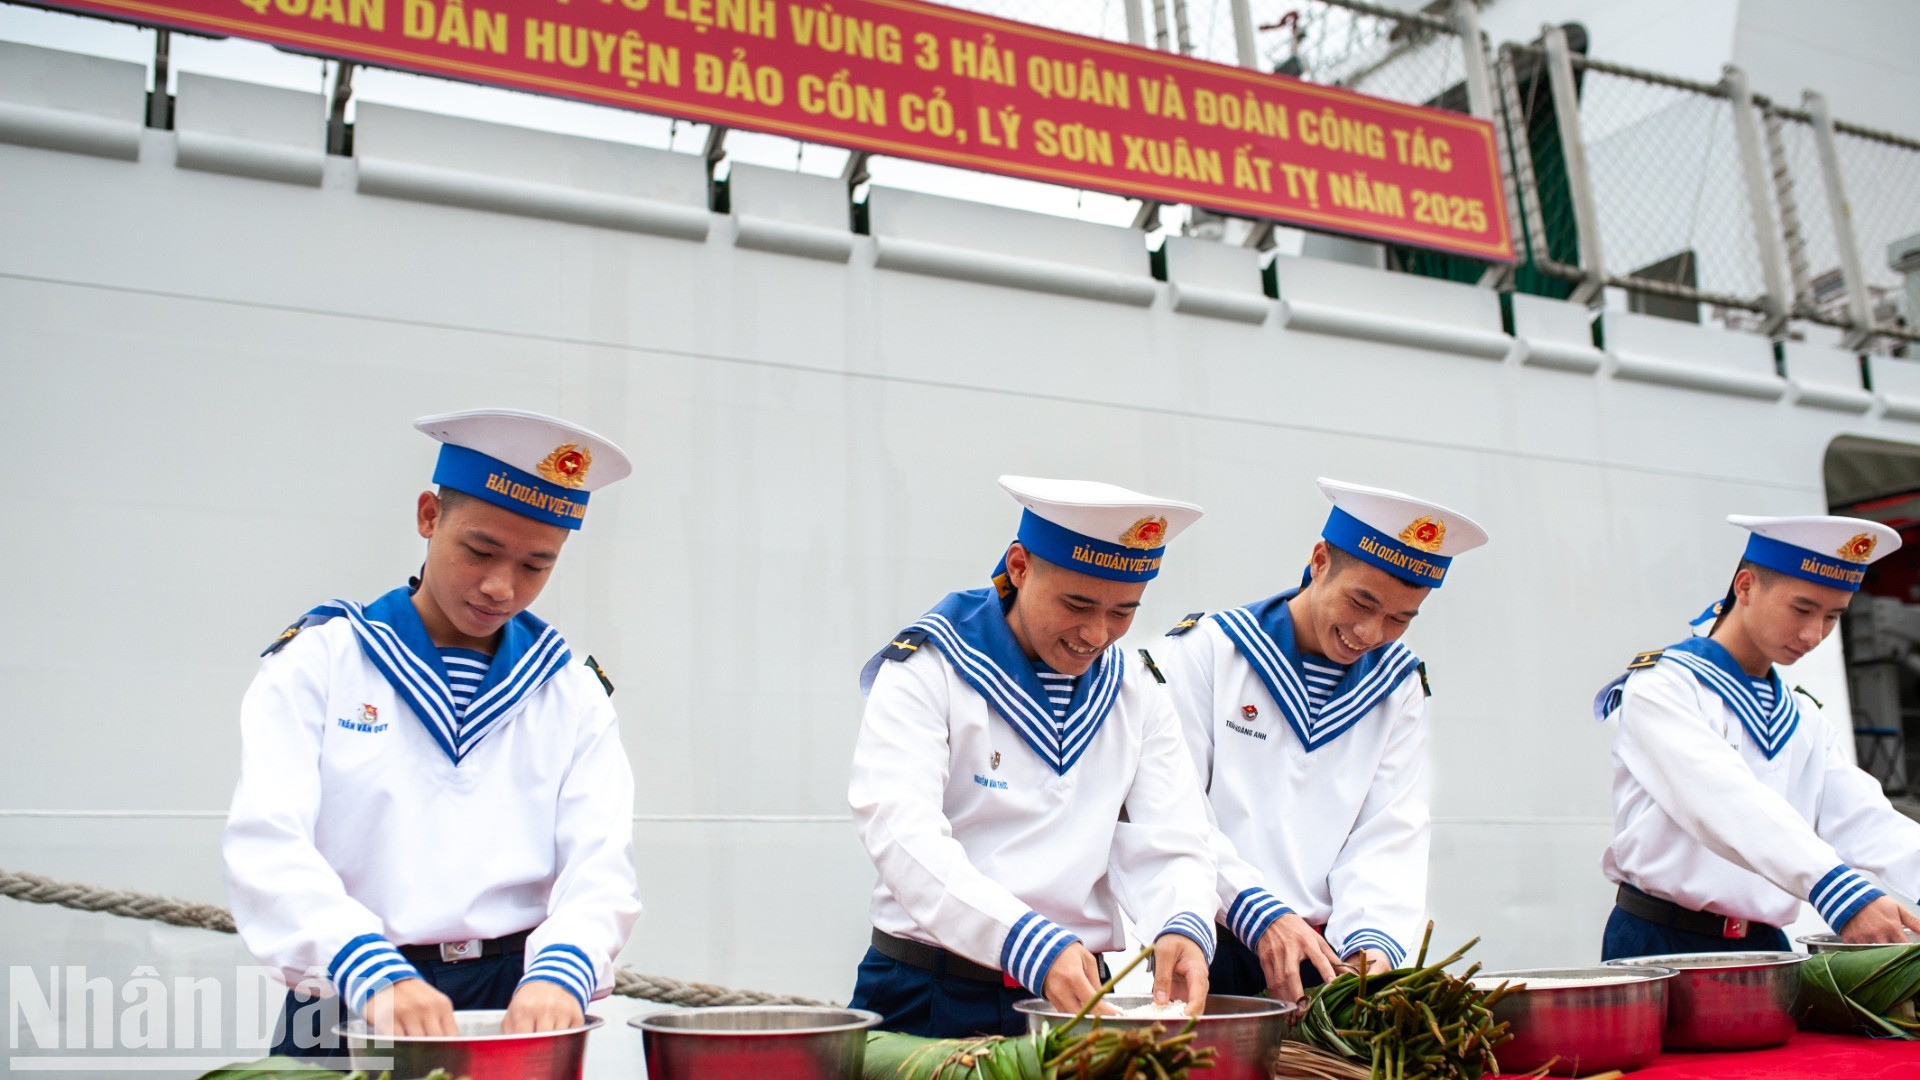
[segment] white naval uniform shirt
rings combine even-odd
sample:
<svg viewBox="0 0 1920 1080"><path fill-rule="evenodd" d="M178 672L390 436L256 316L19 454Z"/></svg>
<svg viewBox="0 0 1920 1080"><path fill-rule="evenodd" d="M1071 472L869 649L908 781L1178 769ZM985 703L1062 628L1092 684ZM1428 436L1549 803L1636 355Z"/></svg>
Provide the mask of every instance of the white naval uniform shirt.
<svg viewBox="0 0 1920 1080"><path fill-rule="evenodd" d="M551 968L582 1001L608 991L613 957L623 946L640 909L631 854L633 783L614 710L593 672L577 662L554 674L455 767L366 656L347 618L337 618L304 630L265 660L241 704L242 768L222 843L228 890L238 932L252 954L280 970L290 985L322 972L355 1010L387 981L373 974L374 962L343 967L342 947L372 934L395 945L493 938L534 927L527 943L528 970ZM362 957L384 946L355 949Z"/></svg>
<svg viewBox="0 0 1920 1080"><path fill-rule="evenodd" d="M863 842L879 873L870 906L871 923L883 932L947 949L983 965L1009 971L1032 991L1041 993L1046 967L1024 960L1015 946L1045 939L1055 923L1096 953L1124 948L1123 907L1145 934L1179 926L1211 955L1215 871L1201 795L1188 767L1177 719L1138 663L1127 666L1114 706L1083 754L1063 776L1055 773L929 641L905 660L881 662L871 687L854 756L849 800Z"/></svg>
<svg viewBox="0 0 1920 1080"><path fill-rule="evenodd" d="M1601 860L1604 875L1685 907L1784 928L1798 917L1801 900L1811 898L1830 925L1838 915L1850 915L1869 886L1850 866L1870 869L1909 899L1920 894L1920 825L1891 808L1876 780L1852 764L1843 745L1815 708L1804 708L1795 732L1770 761L1725 701L1674 660L1663 659L1650 668L1633 672L1624 684L1614 748L1615 835Z"/></svg>
<svg viewBox="0 0 1920 1080"><path fill-rule="evenodd" d="M1427 882L1430 833L1426 708L1422 679L1411 671L1350 729L1309 753L1258 675L1214 619L1208 619L1154 647L1215 823L1219 900L1236 935L1252 949L1267 926L1288 910L1325 929L1326 939L1344 957L1365 948L1378 948L1397 966L1421 937Z"/></svg>

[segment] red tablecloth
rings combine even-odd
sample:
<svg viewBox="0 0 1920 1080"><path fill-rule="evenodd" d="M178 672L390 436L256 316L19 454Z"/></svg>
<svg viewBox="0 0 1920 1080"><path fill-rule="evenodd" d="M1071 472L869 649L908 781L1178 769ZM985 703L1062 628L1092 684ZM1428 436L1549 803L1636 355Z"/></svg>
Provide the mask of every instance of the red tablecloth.
<svg viewBox="0 0 1920 1080"><path fill-rule="evenodd" d="M1738 1052L1665 1052L1646 1068L1628 1074L1630 1080L1865 1080L1920 1080L1920 1043L1814 1033L1798 1033L1787 1045L1769 1049Z"/></svg>

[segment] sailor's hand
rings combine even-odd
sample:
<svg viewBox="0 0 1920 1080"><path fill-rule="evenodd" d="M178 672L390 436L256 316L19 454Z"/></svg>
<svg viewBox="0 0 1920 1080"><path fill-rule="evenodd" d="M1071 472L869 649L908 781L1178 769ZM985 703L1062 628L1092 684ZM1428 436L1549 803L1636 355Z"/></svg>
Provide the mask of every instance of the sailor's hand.
<svg viewBox="0 0 1920 1080"><path fill-rule="evenodd" d="M585 1021L576 997L556 983L541 978L521 984L511 999L502 1027L503 1034L516 1034L565 1030L578 1027Z"/></svg>
<svg viewBox="0 0 1920 1080"><path fill-rule="evenodd" d="M1056 1010L1071 1014L1076 1013L1098 992L1102 983L1096 958L1082 943L1075 941L1062 951L1051 966L1045 979L1043 995ZM1114 1011L1103 1002L1096 1011L1103 1015Z"/></svg>
<svg viewBox="0 0 1920 1080"><path fill-rule="evenodd" d="M376 1033L409 1036L450 1036L458 1034L451 999L420 978L412 977L394 983L373 994L363 1011L363 1015Z"/></svg>
<svg viewBox="0 0 1920 1080"><path fill-rule="evenodd" d="M1335 979L1339 958L1323 936L1297 914L1288 913L1272 923L1259 939L1256 950L1270 998L1286 1002L1297 1002L1305 996L1300 970L1303 964L1312 964L1324 983Z"/></svg>
<svg viewBox="0 0 1920 1080"><path fill-rule="evenodd" d="M1392 970L1393 965L1383 951L1369 948L1361 950L1349 956L1346 961L1346 966L1352 970L1359 971L1364 960L1365 971L1370 975L1377 975Z"/></svg>
<svg viewBox="0 0 1920 1080"><path fill-rule="evenodd" d="M1887 943L1891 944L1904 943L1908 940L1904 932L1908 930L1920 931L1920 920L1900 906L1892 897L1883 895L1863 908L1846 923L1840 935L1842 942L1854 944Z"/></svg>
<svg viewBox="0 0 1920 1080"><path fill-rule="evenodd" d="M1189 1017L1203 1014L1209 986L1208 964L1204 951L1191 939L1178 933L1164 933L1154 942L1154 973L1153 996L1155 1004L1164 1005L1173 1000L1185 1001Z"/></svg>

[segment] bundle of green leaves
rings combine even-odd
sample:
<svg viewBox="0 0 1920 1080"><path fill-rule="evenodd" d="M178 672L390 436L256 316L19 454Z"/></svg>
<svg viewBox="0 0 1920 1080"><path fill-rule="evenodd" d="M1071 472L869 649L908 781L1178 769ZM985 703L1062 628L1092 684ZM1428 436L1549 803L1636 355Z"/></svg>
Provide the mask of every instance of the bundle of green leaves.
<svg viewBox="0 0 1920 1080"><path fill-rule="evenodd" d="M1916 1022L1916 997L1920 995L1920 945L1891 945L1878 948L1814 954L1801 967L1801 982L1794 1013L1802 1029L1833 1032L1849 1032L1904 1039L1920 1039L1920 1022Z"/></svg>
<svg viewBox="0 0 1920 1080"><path fill-rule="evenodd" d="M1213 1049L1193 1046L1197 1020L1189 1018L1177 1034L1158 1024L1125 1029L1103 1028L1099 1015L1090 1015L1122 978L1152 954L1145 948L1066 1023L1018 1038L994 1036L969 1039L934 1039L878 1031L868 1035L863 1071L864 1080L1117 1080L1136 1077L1157 1080L1182 1080L1192 1069L1210 1067Z"/></svg>
<svg viewBox="0 0 1920 1080"><path fill-rule="evenodd" d="M1509 991L1505 985L1487 992L1472 985L1477 963L1456 977L1444 971L1479 942L1476 938L1433 966L1425 963L1434 924L1429 923L1414 966L1375 974L1364 969L1346 973L1312 991L1294 1037L1307 1044L1366 1065L1372 1080L1400 1080L1417 1077L1433 1080L1474 1080L1500 1070L1493 1051L1511 1038L1505 1023L1494 1020L1490 1007Z"/></svg>

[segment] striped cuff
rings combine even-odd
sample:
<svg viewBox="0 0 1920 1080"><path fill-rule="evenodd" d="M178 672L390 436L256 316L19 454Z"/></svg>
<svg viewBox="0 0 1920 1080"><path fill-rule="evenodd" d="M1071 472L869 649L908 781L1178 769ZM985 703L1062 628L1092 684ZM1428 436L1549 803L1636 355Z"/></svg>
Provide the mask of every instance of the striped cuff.
<svg viewBox="0 0 1920 1080"><path fill-rule="evenodd" d="M1159 936L1170 934L1176 934L1187 937L1199 945L1209 964L1213 961L1216 949L1216 941L1211 922L1192 912L1183 912L1172 917L1162 929Z"/></svg>
<svg viewBox="0 0 1920 1080"><path fill-rule="evenodd" d="M546 981L556 983L573 995L584 1013L593 996L597 981L594 965L582 950L571 945L555 944L543 947L526 968L519 985L523 986L532 981Z"/></svg>
<svg viewBox="0 0 1920 1080"><path fill-rule="evenodd" d="M1401 966L1405 958L1404 950L1395 940L1380 930L1369 928L1362 928L1348 935L1341 950L1343 958L1349 958L1363 949L1375 949L1386 956L1391 967L1396 968Z"/></svg>
<svg viewBox="0 0 1920 1080"><path fill-rule="evenodd" d="M1257 949L1257 943L1271 925L1284 915L1292 913L1292 909L1280 901L1272 893L1260 888L1250 888L1241 892L1227 909L1228 926L1238 939L1250 949Z"/></svg>
<svg viewBox="0 0 1920 1080"><path fill-rule="evenodd" d="M1054 961L1062 951L1078 940L1077 936L1033 912L1029 911L1016 922L1007 936L1001 954L1001 967L1022 985L1036 994L1044 995L1046 977Z"/></svg>
<svg viewBox="0 0 1920 1080"><path fill-rule="evenodd" d="M1861 909L1885 894L1856 871L1842 863L1830 871L1816 884L1809 898L1821 916L1836 933Z"/></svg>
<svg viewBox="0 0 1920 1080"><path fill-rule="evenodd" d="M337 992L356 1016L361 1013L368 999L383 988L406 979L422 977L388 940L378 934L365 934L351 940L337 952L328 965L329 976Z"/></svg>

